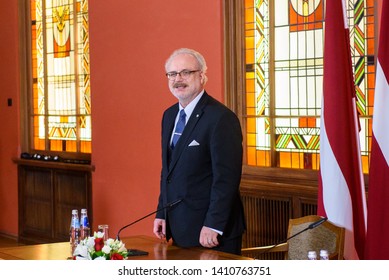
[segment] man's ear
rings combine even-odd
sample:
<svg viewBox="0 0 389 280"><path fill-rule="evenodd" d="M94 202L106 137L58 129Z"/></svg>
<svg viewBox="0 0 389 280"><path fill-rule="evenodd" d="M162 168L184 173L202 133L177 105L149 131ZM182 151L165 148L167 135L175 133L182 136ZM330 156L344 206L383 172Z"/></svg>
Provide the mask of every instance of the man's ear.
<svg viewBox="0 0 389 280"><path fill-rule="evenodd" d="M205 84L205 76L203 72L200 73L201 77L201 84Z"/></svg>

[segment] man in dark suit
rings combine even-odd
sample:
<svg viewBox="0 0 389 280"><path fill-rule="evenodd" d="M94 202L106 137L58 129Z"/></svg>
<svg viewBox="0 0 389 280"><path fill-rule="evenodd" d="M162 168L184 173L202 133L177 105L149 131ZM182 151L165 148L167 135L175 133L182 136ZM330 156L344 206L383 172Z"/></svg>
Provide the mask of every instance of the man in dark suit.
<svg viewBox="0 0 389 280"><path fill-rule="evenodd" d="M207 80L206 74L207 66L202 54L190 49L178 49L167 60L165 67L170 90L179 101L164 112L162 123L162 167L158 210L181 198L180 202L164 211L157 212L153 230L154 234L160 238L173 239L174 244L184 247L201 246L231 253L240 254L242 238L245 227L243 208L239 191L242 163L242 135L239 121L235 114L225 106L207 94L203 88Z"/></svg>

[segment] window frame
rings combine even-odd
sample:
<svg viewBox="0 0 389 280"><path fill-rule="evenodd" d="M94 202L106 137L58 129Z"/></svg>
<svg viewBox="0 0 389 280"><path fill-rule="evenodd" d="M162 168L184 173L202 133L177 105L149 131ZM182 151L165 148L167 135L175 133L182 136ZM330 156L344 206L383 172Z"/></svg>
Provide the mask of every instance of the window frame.
<svg viewBox="0 0 389 280"><path fill-rule="evenodd" d="M300 169L280 167L275 167L275 163L276 158L273 154L271 158L271 167L251 166L247 165L247 144L246 121L244 117L245 101L245 55L244 4L244 0L223 0L224 24L224 56L225 70L224 74L225 100L226 105L236 113L241 123L243 136L243 144L244 152L243 157L242 180L257 181L275 182L299 185L318 185L319 170ZM274 18L272 16L270 24L270 35L273 31L274 25ZM270 90L274 93L274 79L270 79ZM270 56L274 53L273 48L274 44L270 43ZM368 186L368 174L364 174L365 180L365 185ZM274 1L269 1L269 5L274 5ZM377 16L375 20L375 25L377 25ZM269 104L272 109L274 104ZM271 152L275 154L275 149ZM269 41L272 42L272 37ZM274 141L273 136L271 141ZM270 60L274 58L270 57Z"/></svg>
<svg viewBox="0 0 389 280"><path fill-rule="evenodd" d="M33 95L32 68L31 39L32 41L31 29L30 0L18 0L19 24L19 34L20 80L20 145L21 153L27 153L31 155L37 154L51 156L58 156L63 159L70 160L74 160L86 163L90 163L92 153L59 151L43 150L34 149L33 140L33 124Z"/></svg>

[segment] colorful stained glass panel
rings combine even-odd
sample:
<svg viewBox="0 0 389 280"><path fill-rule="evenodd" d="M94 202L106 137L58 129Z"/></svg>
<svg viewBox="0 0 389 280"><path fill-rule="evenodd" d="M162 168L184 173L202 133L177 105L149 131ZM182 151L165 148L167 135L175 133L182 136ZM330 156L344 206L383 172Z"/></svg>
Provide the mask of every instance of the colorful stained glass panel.
<svg viewBox="0 0 389 280"><path fill-rule="evenodd" d="M89 77L89 50L88 5L87 0L31 0L30 4L31 8L32 55L33 77L33 139L33 149L64 152L91 153L91 111Z"/></svg>
<svg viewBox="0 0 389 280"><path fill-rule="evenodd" d="M323 81L324 16L325 0L283 0L265 1L245 0L246 38L246 113L251 127L247 132L247 156L249 165L286 167L304 169L319 169L320 116ZM350 29L350 38L352 50L358 111L360 115L362 160L364 172L368 172L368 163L371 134L371 118L374 94L374 0L348 0L347 13ZM257 158L264 155L265 159ZM270 22L275 23L270 27Z"/></svg>

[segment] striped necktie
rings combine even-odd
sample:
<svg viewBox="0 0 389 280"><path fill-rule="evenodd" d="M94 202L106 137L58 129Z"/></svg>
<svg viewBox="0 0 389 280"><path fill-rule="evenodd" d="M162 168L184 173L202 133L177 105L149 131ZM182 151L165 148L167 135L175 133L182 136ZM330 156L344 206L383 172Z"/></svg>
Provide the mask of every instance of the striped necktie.
<svg viewBox="0 0 389 280"><path fill-rule="evenodd" d="M172 141L171 147L174 148L184 129L186 122L186 115L184 109L181 109L179 116L178 122L177 122Z"/></svg>

